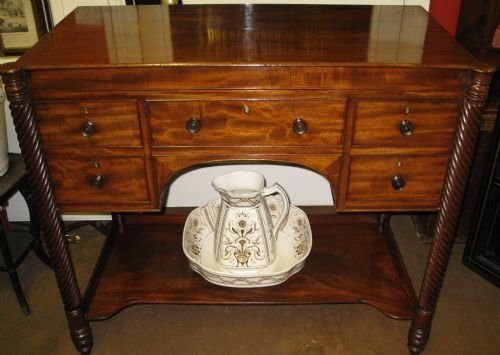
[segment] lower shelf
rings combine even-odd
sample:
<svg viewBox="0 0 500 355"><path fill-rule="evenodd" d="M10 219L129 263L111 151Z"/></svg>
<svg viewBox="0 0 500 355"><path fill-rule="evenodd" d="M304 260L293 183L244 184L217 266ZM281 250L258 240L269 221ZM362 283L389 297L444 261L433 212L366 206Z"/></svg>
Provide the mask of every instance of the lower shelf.
<svg viewBox="0 0 500 355"><path fill-rule="evenodd" d="M90 320L99 320L109 318L127 306L144 303L195 304L302 304L325 303L365 303L373 306L392 318L413 319L416 302L416 296L394 241L389 223L378 224L376 216L348 215L315 215L309 215L313 236L313 247L303 270L280 285L262 288L238 289L223 287L211 284L189 268L187 259L182 252L182 233L185 216L152 215L126 216L122 231L117 231L108 239L85 296L86 317Z"/></svg>

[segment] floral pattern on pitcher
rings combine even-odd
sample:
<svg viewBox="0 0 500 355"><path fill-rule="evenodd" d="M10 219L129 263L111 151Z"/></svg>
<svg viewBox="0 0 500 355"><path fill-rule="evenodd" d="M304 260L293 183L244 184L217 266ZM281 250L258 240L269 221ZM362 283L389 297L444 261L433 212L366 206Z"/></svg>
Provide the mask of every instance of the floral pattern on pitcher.
<svg viewBox="0 0 500 355"><path fill-rule="evenodd" d="M215 190L220 194L221 202L217 215L214 232L214 248L216 261L223 267L236 272L256 272L260 269L270 265L276 260L276 241L287 220L290 206L289 198L284 189L278 183L270 187L265 187L265 179L261 174L251 171L236 171L220 176L213 180L212 184ZM275 198L270 205L268 200L272 194Z"/></svg>
<svg viewBox="0 0 500 355"><path fill-rule="evenodd" d="M226 228L227 233L224 234L223 246L224 252L221 258L223 262L236 267L252 267L255 265L260 265L263 260L270 257L266 252L271 248L270 252L274 253L273 245L267 246L264 244L266 241L255 219L253 214L243 210L239 210L228 222Z"/></svg>

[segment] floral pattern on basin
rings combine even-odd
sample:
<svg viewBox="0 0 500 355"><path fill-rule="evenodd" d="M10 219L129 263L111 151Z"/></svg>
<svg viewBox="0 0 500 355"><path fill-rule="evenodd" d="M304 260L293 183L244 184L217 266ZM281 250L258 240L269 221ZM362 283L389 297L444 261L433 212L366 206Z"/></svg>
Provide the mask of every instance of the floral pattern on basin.
<svg viewBox="0 0 500 355"><path fill-rule="evenodd" d="M263 268L250 270L240 269L226 269L215 260L214 241L214 231L215 221L221 200L217 199L211 201L207 204L192 211L186 221L183 234L183 250L189 262L191 269L198 273L208 281L221 286L245 288L271 286L279 284L285 281L304 267L305 261L310 252L312 245L312 235L307 215L297 207L291 205L287 222L279 233L276 244L277 252L276 260L271 264ZM265 198L271 210L271 218L277 219L280 214L272 212L279 209L282 204L280 197L270 196Z"/></svg>

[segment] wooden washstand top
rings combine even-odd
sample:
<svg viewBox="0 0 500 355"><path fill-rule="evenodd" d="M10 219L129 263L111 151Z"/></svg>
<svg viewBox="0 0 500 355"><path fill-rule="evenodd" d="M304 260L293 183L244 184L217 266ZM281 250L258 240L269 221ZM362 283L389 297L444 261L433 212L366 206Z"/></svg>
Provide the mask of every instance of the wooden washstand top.
<svg viewBox="0 0 500 355"><path fill-rule="evenodd" d="M17 66L28 68L134 66L225 66L232 65L283 66L303 65L314 66L418 66L443 68L464 68L478 65L477 61L437 24L420 6L371 6L281 5L185 5L181 6L145 6L79 7L59 24L53 31L45 36L18 61Z"/></svg>

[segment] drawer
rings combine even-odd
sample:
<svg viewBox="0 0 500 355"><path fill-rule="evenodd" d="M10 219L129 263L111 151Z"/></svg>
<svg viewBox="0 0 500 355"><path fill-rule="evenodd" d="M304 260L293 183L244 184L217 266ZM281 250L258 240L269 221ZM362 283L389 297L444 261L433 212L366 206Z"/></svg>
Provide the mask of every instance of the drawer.
<svg viewBox="0 0 500 355"><path fill-rule="evenodd" d="M137 147L142 146L142 142L137 109L137 102L130 101L101 101L79 102L35 102L35 108L38 126L45 146L124 146L128 147L133 146Z"/></svg>
<svg viewBox="0 0 500 355"><path fill-rule="evenodd" d="M451 146L457 122L458 102L452 101L433 102L421 101L382 101L360 100L357 104L354 128L353 145L358 146Z"/></svg>
<svg viewBox="0 0 500 355"><path fill-rule="evenodd" d="M352 156L350 166L350 172L347 195L347 203L357 201L363 202L370 201L379 201L382 208L385 202L392 201L398 201L402 204L411 204L416 201L421 202L425 201L438 203L448 161L448 156Z"/></svg>
<svg viewBox="0 0 500 355"><path fill-rule="evenodd" d="M144 202L149 200L147 181L145 173L145 163L142 157L71 158L57 157L49 157L48 162L56 197L57 203L107 203Z"/></svg>
<svg viewBox="0 0 500 355"><path fill-rule="evenodd" d="M251 146L255 145L264 146L288 146L293 145L338 146L342 145L342 134L344 122L345 106L345 100L318 100L298 101L277 100L243 101L226 101L163 101L149 102L149 109L152 134L152 145L157 146L167 146L171 145L184 146Z"/></svg>

